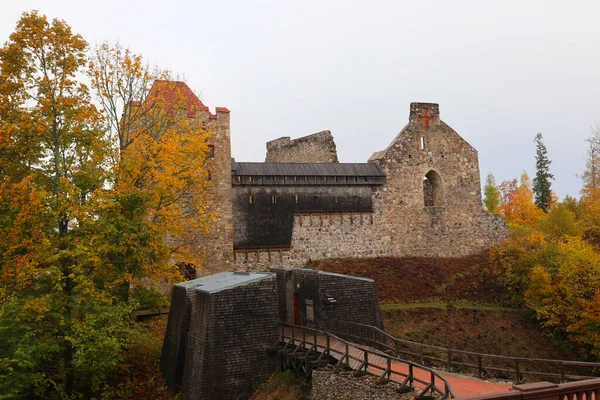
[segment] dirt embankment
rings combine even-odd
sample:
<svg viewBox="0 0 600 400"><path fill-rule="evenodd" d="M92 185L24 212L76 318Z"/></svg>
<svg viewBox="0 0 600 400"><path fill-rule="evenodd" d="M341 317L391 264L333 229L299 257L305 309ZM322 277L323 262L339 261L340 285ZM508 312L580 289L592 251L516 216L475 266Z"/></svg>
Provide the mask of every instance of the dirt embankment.
<svg viewBox="0 0 600 400"><path fill-rule="evenodd" d="M574 355L558 347L555 341L543 334L537 320L529 313L525 311L504 311L478 310L475 324L472 309L450 308L445 309L425 308L419 308L388 310L383 311L385 329L389 333L399 338L427 344L475 352L518 357L560 359L574 359Z"/></svg>
<svg viewBox="0 0 600 400"><path fill-rule="evenodd" d="M397 303L383 308L385 330L399 338L427 344L469 351L510 356L557 359L578 359L578 354L568 350L565 343L559 343L547 336L531 312L524 310L508 310L501 307L478 307L477 322L473 323L473 310L478 304L499 305L502 294L496 278L491 272L488 251L475 255L458 258L421 258L417 257L358 259L337 259L312 262L306 266L310 268L374 279L380 303ZM431 302L428 306L408 303L421 303L426 301Z"/></svg>
<svg viewBox="0 0 600 400"><path fill-rule="evenodd" d="M334 259L309 262L307 268L317 269L332 272L358 276L374 279L379 300L383 303L396 302L410 302L434 299L449 301L464 300L476 302L496 303L498 299L497 288L490 273L488 251L476 255L458 258L429 258L415 257L393 258L349 259Z"/></svg>

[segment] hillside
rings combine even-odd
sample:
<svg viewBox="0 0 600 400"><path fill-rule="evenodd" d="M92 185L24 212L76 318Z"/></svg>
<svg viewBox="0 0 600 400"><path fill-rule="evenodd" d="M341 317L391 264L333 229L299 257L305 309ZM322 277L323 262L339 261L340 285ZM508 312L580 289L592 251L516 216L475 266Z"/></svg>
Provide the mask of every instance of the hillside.
<svg viewBox="0 0 600 400"><path fill-rule="evenodd" d="M488 253L484 252L477 255L459 258L389 258L325 260L311 263L306 267L374 279L383 312L385 330L399 338L427 344L476 352L533 358L566 359L578 360L578 355L561 343L547 336L530 311L504 308L500 306L502 295L490 272ZM473 308L478 308L477 323L473 323Z"/></svg>
<svg viewBox="0 0 600 400"><path fill-rule="evenodd" d="M489 303L497 303L499 298L494 281L489 272L489 257L487 251L476 255L459 258L426 258L422 257L388 258L331 259L308 262L307 268L317 269L351 275L370 278L375 280L379 301L383 303L420 301L434 299L439 299L449 301L464 300Z"/></svg>
<svg viewBox="0 0 600 400"><path fill-rule="evenodd" d="M537 321L529 312L513 310L493 309L478 310L475 324L473 320L473 313L471 308L456 308L451 306L446 308L418 307L402 309L383 309L385 331L399 338L427 344L475 352L532 358L567 359L574 359L575 355L562 348L552 339L544 335Z"/></svg>

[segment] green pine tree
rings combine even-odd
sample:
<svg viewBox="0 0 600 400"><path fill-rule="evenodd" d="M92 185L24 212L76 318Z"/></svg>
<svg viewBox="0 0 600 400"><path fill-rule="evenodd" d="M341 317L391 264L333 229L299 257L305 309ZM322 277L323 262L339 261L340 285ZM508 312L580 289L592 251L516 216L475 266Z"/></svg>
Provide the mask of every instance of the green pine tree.
<svg viewBox="0 0 600 400"><path fill-rule="evenodd" d="M497 213L500 202L500 193L495 183L495 179L493 174L489 173L486 178L484 189L484 199L483 201L486 208L490 213Z"/></svg>
<svg viewBox="0 0 600 400"><path fill-rule="evenodd" d="M548 158L547 154L547 150L542 140L542 134L538 133L535 137L534 142L536 145L536 175L533 181L533 189L535 196L535 202L537 206L545 212L548 212L552 201L551 182L554 178L553 174L551 174L549 169L551 162Z"/></svg>

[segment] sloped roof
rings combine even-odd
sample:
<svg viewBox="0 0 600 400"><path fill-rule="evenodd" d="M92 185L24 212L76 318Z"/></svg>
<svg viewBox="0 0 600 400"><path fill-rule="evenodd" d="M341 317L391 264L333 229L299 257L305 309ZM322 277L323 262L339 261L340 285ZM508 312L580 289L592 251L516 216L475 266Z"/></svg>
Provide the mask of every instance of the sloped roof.
<svg viewBox="0 0 600 400"><path fill-rule="evenodd" d="M168 114L172 114L175 108L185 108L188 116L193 117L197 111L208 111L208 107L204 105L189 87L184 82L178 81L156 80L148 93L147 103L151 105L158 101L164 101L165 110Z"/></svg>
<svg viewBox="0 0 600 400"><path fill-rule="evenodd" d="M224 272L176 284L174 285L188 289L192 288L196 290L208 293L212 293L257 281L274 276L274 274L269 272L262 273L242 272L237 271Z"/></svg>
<svg viewBox="0 0 600 400"><path fill-rule="evenodd" d="M232 161L232 169L235 175L254 176L339 176L386 177L379 165L371 163L270 163L248 162L238 162Z"/></svg>

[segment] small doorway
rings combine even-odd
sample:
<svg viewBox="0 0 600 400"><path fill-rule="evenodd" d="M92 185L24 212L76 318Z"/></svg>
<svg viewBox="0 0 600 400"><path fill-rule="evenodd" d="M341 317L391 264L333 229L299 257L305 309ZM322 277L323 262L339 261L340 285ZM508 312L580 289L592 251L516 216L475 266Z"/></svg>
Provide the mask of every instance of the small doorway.
<svg viewBox="0 0 600 400"><path fill-rule="evenodd" d="M298 293L294 293L293 301L294 313L294 324L296 325L300 325L299 313L298 308Z"/></svg>

